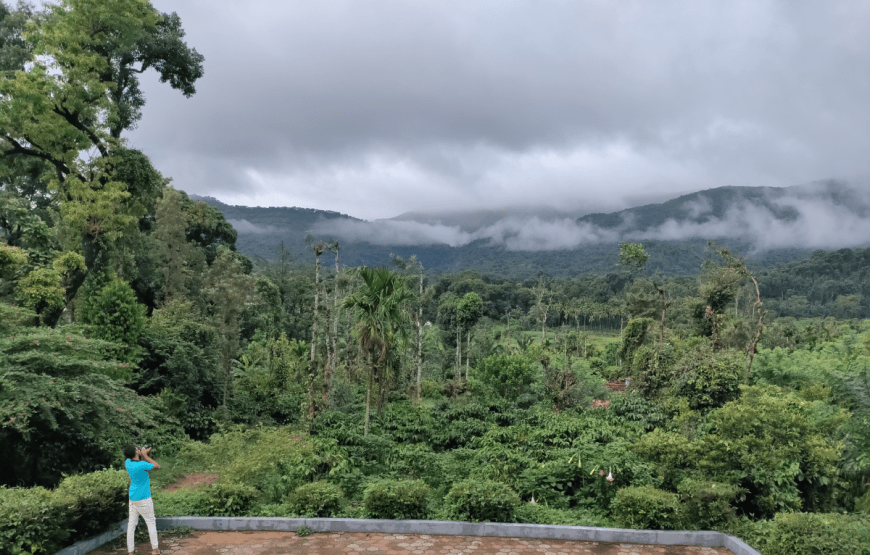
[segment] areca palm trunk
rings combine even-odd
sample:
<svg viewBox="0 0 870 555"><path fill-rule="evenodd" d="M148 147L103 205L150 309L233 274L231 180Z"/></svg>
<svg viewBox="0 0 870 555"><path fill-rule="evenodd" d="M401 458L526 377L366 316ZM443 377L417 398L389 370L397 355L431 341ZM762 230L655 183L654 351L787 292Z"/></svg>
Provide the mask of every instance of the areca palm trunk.
<svg viewBox="0 0 870 555"><path fill-rule="evenodd" d="M318 335L319 295L320 287L319 283L320 261L320 257L323 251L323 245L318 245L314 247L316 257L315 270L315 290L312 325L312 336L309 369L309 379L310 383L309 392L309 417L313 418L315 414L315 383L317 375L316 350Z"/></svg>
<svg viewBox="0 0 870 555"><path fill-rule="evenodd" d="M338 285L339 267L338 259L339 255L339 249L337 243L335 246L335 283L333 297L333 307L332 332L332 360L330 366L333 372L338 368L338 359L337 355L338 351L337 337L338 333L339 311L339 301L340 293Z"/></svg>
<svg viewBox="0 0 870 555"><path fill-rule="evenodd" d="M415 362L417 374L416 380L417 400L419 402L422 396L422 301L420 299L415 324L416 326L416 343ZM420 298L422 300L423 290L423 277L421 273L420 280Z"/></svg>
<svg viewBox="0 0 870 555"><path fill-rule="evenodd" d="M366 397L365 419L364 430L364 435L368 436L370 428L371 399L371 395L373 386L373 377L377 369L374 364L370 364L370 370L368 374Z"/></svg>
<svg viewBox="0 0 870 555"><path fill-rule="evenodd" d="M327 400L329 377L334 359L334 341L332 335L332 331L330 323L332 315L329 303L329 291L324 287L324 295L323 304L324 308L325 332L326 362L323 373L322 394L322 400L325 405Z"/></svg>

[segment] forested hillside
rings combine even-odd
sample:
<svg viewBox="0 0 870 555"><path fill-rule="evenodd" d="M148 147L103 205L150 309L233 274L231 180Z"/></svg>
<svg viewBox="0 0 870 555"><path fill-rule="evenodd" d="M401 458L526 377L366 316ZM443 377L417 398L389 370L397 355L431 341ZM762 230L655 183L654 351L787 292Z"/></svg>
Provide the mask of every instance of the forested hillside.
<svg viewBox="0 0 870 555"><path fill-rule="evenodd" d="M484 238L474 240L461 246L451 246L447 244L373 244L363 235L341 238L334 227L337 220L365 226L365 222L335 212L297 208L271 208L230 206L211 198L199 198L217 209L238 229L238 249L253 259L275 260L282 245L296 259L305 259L305 237L310 233L340 241L343 249L343 259L348 266L367 265L373 266L389 264L391 254L416 257L432 274L468 270L520 279L532 278L540 272L562 277L588 273L607 274L615 270L612 253L619 243L616 238L569 248L548 248L537 250L514 250ZM652 256L649 270L669 275L697 275L706 254L707 237L681 239L643 241ZM757 270L808 257L812 250L798 247L775 248L758 251L750 240L741 238L728 241L728 245L736 252L745 254L749 264ZM627 218L633 221L635 212L643 215L644 227L672 216L671 204L666 203L608 215L590 215L593 221L615 226Z"/></svg>
<svg viewBox="0 0 870 555"><path fill-rule="evenodd" d="M826 251L780 266L770 250L746 260L723 244L624 242L596 245L597 263L578 256L558 266L559 252L498 251L466 244L436 272L420 247L376 247L384 265L364 266L352 246L315 232L299 254L279 247L260 259L240 252L239 231L226 218L258 211L225 213L170 186L144 153L131 148L122 137L142 113L138 71L153 67L167 85L189 96L202 73L202 57L185 43L180 19L137 0L62 0L57 8L2 7L3 70L0 89L0 555L51 553L126 517L126 483L120 449L127 443L150 444L165 470L154 481L157 515L447 519L667 529L721 530L743 537L766 555L806 553L820 545L833 555L870 553L870 330L866 286L869 249ZM167 490L162 487L190 473L210 473L216 482L200 489ZM287 215L315 225L321 212L273 208L274 223Z"/></svg>

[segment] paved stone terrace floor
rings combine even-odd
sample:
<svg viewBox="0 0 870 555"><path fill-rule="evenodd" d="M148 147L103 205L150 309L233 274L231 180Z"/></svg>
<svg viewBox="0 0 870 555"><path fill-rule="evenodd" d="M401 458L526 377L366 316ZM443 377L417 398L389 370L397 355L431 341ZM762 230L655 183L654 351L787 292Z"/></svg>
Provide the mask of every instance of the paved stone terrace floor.
<svg viewBox="0 0 870 555"><path fill-rule="evenodd" d="M179 538L161 538L160 547L165 555L405 555L605 555L732 555L731 551L723 547L667 546L621 543L588 542L568 540L553 540L464 536L391 534L381 533L316 533L302 538L291 532L235 531L231 532L197 531L188 536ZM90 555L123 555L127 553L124 536L94 551ZM150 543L144 542L136 545L136 555L147 555L151 553Z"/></svg>

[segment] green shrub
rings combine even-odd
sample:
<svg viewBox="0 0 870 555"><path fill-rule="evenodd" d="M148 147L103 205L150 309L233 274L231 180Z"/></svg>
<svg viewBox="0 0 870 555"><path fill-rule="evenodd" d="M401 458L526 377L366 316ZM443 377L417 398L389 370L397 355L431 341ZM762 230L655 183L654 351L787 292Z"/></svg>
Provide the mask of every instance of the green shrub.
<svg viewBox="0 0 870 555"><path fill-rule="evenodd" d="M66 477L54 491L39 487L29 488L0 488L0 555L16 555L23 552L36 553L52 553L68 545L102 532L110 525L121 520L126 516L127 498L127 483L126 472L118 470L106 470L88 474Z"/></svg>
<svg viewBox="0 0 870 555"><path fill-rule="evenodd" d="M73 542L91 537L104 531L109 524L117 522L128 516L128 491L129 479L126 471L109 469L85 474L67 477L63 480L55 491L60 501L66 508L68 526L74 531L70 540Z"/></svg>
<svg viewBox="0 0 870 555"><path fill-rule="evenodd" d="M682 477L696 458L696 446L681 434L672 432L667 432L658 428L644 435L631 446L631 450L645 460L651 463L656 474L660 476L664 485L671 487L682 481Z"/></svg>
<svg viewBox="0 0 870 555"><path fill-rule="evenodd" d="M526 356L517 354L501 354L499 355L491 355L480 362L478 370L482 381L492 388L498 395L510 400L515 400L528 389L528 386L534 382L538 365Z"/></svg>
<svg viewBox="0 0 870 555"><path fill-rule="evenodd" d="M301 537L305 537L314 533L314 530L304 525L302 525L297 528L295 532L297 536Z"/></svg>
<svg viewBox="0 0 870 555"><path fill-rule="evenodd" d="M645 342L649 330L654 322L651 318L633 318L627 323L622 333L622 340L617 353L618 357L625 362L632 362L635 352Z"/></svg>
<svg viewBox="0 0 870 555"><path fill-rule="evenodd" d="M745 372L745 358L743 354L732 350L725 350L714 352L710 345L701 345L686 353L670 370L672 383L669 392L673 395L687 398L691 409L695 410L719 407L739 396L739 385L743 380Z"/></svg>
<svg viewBox="0 0 870 555"><path fill-rule="evenodd" d="M421 384L422 393L422 397L429 399L436 399L441 397L442 393L442 388L440 384L432 380L423 380Z"/></svg>
<svg viewBox="0 0 870 555"><path fill-rule="evenodd" d="M294 517L296 514L292 507L286 504L266 504L256 507L252 512L252 516L267 517Z"/></svg>
<svg viewBox="0 0 870 555"><path fill-rule="evenodd" d="M204 489L193 490L187 489L181 489L172 491L157 491L153 493L153 499L156 517L177 516L212 516L202 510L205 505L204 499L205 493Z"/></svg>
<svg viewBox="0 0 870 555"><path fill-rule="evenodd" d="M520 503L520 497L508 486L500 482L485 480L467 480L455 483L445 498L445 502L450 518L458 520L466 520L474 522L513 522L515 518L515 512Z"/></svg>
<svg viewBox="0 0 870 555"><path fill-rule="evenodd" d="M244 516L248 514L255 500L259 495L258 490L251 486L236 482L220 482L209 485L205 490L199 508L200 514L215 516Z"/></svg>
<svg viewBox="0 0 870 555"><path fill-rule="evenodd" d="M179 454L180 464L198 465L200 461L208 461L209 466L201 470L219 470L223 481L250 484L263 493L265 502L278 503L297 487L329 472L334 465L344 460L337 454L327 451L327 442L304 437L290 427L246 429L232 428L211 437L208 443L187 442ZM322 447L315 449L315 442Z"/></svg>
<svg viewBox="0 0 870 555"><path fill-rule="evenodd" d="M41 487L27 488L4 488L0 489L0 555L17 555L23 552L36 553L53 553L69 543L70 530L66 523L66 513L64 505L58 502L57 496L51 491Z"/></svg>
<svg viewBox="0 0 870 555"><path fill-rule="evenodd" d="M870 519L864 516L833 513L777 513L773 520L756 523L754 536L746 539L765 555L870 555Z"/></svg>
<svg viewBox="0 0 870 555"><path fill-rule="evenodd" d="M612 505L613 515L619 525L624 527L644 529L678 529L682 523L682 508L676 494L657 489L651 486L644 486L638 487L630 486L619 490L616 494Z"/></svg>
<svg viewBox="0 0 870 555"><path fill-rule="evenodd" d="M515 520L520 523L574 526L614 527L614 523L604 516L591 511L580 509L559 509L538 503L521 503L515 511Z"/></svg>
<svg viewBox="0 0 870 555"><path fill-rule="evenodd" d="M678 490L685 509L686 523L701 529L715 529L735 518L734 508L731 504L743 489L730 484L718 482L687 479L679 484Z"/></svg>
<svg viewBox="0 0 870 555"><path fill-rule="evenodd" d="M297 487L287 498L287 503L297 515L307 517L332 517L341 511L344 501L343 492L339 486L323 481L317 481Z"/></svg>
<svg viewBox="0 0 870 555"><path fill-rule="evenodd" d="M422 480L388 481L375 482L366 487L363 493L363 503L366 516L370 518L389 519L424 519L427 515L427 511L429 487Z"/></svg>
<svg viewBox="0 0 870 555"><path fill-rule="evenodd" d="M779 512L790 512L834 505L836 501L836 484L840 473L839 464L842 448L832 431L849 417L844 410L829 410L827 415L813 414L824 407L804 401L792 393L785 393L775 386L741 386L742 396L709 413L706 419L706 433L697 440L698 467L713 476L721 476L726 482L735 483L749 490L743 510L760 518L768 518Z"/></svg>
<svg viewBox="0 0 870 555"><path fill-rule="evenodd" d="M869 489L867 493L866 493L856 501L855 507L855 511L861 513L866 514L870 514L870 491Z"/></svg>

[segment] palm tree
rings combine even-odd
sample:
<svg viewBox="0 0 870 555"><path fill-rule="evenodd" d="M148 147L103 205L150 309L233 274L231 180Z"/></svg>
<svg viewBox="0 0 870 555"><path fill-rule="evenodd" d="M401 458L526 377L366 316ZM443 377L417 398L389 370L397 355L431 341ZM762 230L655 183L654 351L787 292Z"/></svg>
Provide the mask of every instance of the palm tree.
<svg viewBox="0 0 870 555"><path fill-rule="evenodd" d="M407 331L405 327L406 315L403 309L403 303L413 297L405 278L385 268L370 269L362 267L358 271L363 283L359 289L344 300L343 307L353 310L358 326L358 334L361 350L368 355L370 362L366 396L365 435L369 434L372 384L375 375L380 374L393 346L407 337Z"/></svg>

